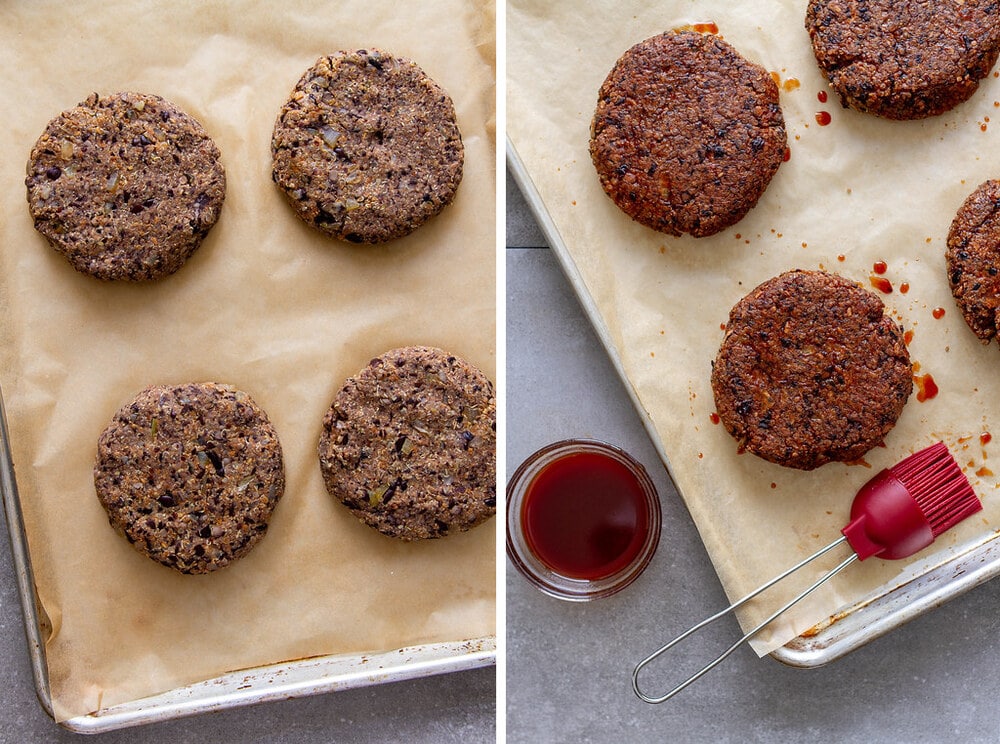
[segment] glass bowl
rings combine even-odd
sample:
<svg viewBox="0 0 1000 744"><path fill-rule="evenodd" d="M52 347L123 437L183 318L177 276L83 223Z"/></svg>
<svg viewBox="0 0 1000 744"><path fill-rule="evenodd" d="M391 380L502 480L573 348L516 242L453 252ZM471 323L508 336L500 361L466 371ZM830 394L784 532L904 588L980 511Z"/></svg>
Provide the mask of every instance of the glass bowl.
<svg viewBox="0 0 1000 744"><path fill-rule="evenodd" d="M550 596L571 601L588 601L609 596L631 584L644 570L658 547L661 525L661 509L656 489L643 466L620 448L598 440L576 439L554 442L531 455L516 469L507 486L507 555L519 572L532 584Z"/></svg>

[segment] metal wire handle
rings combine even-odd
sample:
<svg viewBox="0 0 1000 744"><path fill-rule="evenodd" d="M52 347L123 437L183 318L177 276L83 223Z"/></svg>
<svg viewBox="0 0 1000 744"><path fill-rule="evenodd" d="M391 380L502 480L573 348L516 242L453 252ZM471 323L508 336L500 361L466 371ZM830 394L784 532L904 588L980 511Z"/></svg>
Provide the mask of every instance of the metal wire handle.
<svg viewBox="0 0 1000 744"><path fill-rule="evenodd" d="M811 593L828 580L858 559L858 554L854 553L743 636L719 656L687 679L662 696L656 697L649 696L640 690L638 679L640 671L651 662L694 633L730 613L814 560L846 541L847 537L842 537L780 574L723 610L705 619L639 662L632 673L632 686L636 695L645 702L654 704L666 701L697 680L724 660L741 645L786 611Z"/></svg>

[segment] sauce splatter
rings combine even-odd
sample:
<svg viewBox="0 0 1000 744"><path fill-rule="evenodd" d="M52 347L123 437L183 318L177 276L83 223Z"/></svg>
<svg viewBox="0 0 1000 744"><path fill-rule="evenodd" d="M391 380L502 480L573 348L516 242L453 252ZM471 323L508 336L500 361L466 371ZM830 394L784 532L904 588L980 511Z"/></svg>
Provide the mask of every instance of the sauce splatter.
<svg viewBox="0 0 1000 744"><path fill-rule="evenodd" d="M992 436L990 432L986 431L980 434L980 440L981 444L985 446L987 444L992 440Z"/></svg>
<svg viewBox="0 0 1000 744"><path fill-rule="evenodd" d="M975 471L976 476L982 477L993 476L994 472L985 466L984 466Z"/></svg>
<svg viewBox="0 0 1000 744"><path fill-rule="evenodd" d="M886 261L876 261L873 265L873 269L874 273L881 275L886 273L888 267Z"/></svg>
<svg viewBox="0 0 1000 744"><path fill-rule="evenodd" d="M817 98L820 103L826 103L828 99L827 91L822 90L817 93Z"/></svg>
<svg viewBox="0 0 1000 744"><path fill-rule="evenodd" d="M884 277L876 276L870 276L870 282L872 287L886 294L892 293L893 289L890 281Z"/></svg>
<svg viewBox="0 0 1000 744"><path fill-rule="evenodd" d="M843 262L846 260L846 256L844 254L840 254L836 257L839 262Z"/></svg>
<svg viewBox="0 0 1000 744"><path fill-rule="evenodd" d="M830 124L832 120L830 113L826 111L820 111L815 114L815 119L817 123L821 126L826 126Z"/></svg>
<svg viewBox="0 0 1000 744"><path fill-rule="evenodd" d="M782 89L786 92L790 92L799 88L800 86L800 81L795 78L788 78L782 85Z"/></svg>
<svg viewBox="0 0 1000 744"><path fill-rule="evenodd" d="M909 345L912 341L915 332L911 329L909 329L904 332L903 338L904 340L904 344Z"/></svg>
<svg viewBox="0 0 1000 744"><path fill-rule="evenodd" d="M905 282L902 282L899 287L899 291L904 294L908 293L910 287L909 283Z"/></svg>
<svg viewBox="0 0 1000 744"><path fill-rule="evenodd" d="M712 423L716 425L720 423L720 418L718 414L714 412L712 412L709 417Z"/></svg>
<svg viewBox="0 0 1000 744"><path fill-rule="evenodd" d="M718 25L714 22L708 21L710 22L699 22L683 25L677 28L680 30L685 30L694 31L699 33L718 34L719 30Z"/></svg>
<svg viewBox="0 0 1000 744"><path fill-rule="evenodd" d="M932 310L932 315L934 319L940 319L944 316L946 311L943 307L937 307Z"/></svg>
<svg viewBox="0 0 1000 744"><path fill-rule="evenodd" d="M917 386L917 401L924 402L937 396L939 389L932 376L928 373L920 376L914 376L914 381Z"/></svg>
<svg viewBox="0 0 1000 744"><path fill-rule="evenodd" d="M788 146L786 148L783 155L783 162L787 162L790 160L791 154L791 150Z"/></svg>

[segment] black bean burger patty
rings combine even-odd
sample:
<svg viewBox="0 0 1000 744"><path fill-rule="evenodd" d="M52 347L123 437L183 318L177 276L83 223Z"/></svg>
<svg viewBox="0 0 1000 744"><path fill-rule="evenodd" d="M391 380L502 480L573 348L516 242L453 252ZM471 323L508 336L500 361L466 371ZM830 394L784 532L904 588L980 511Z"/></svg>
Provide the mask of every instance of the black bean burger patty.
<svg viewBox="0 0 1000 744"><path fill-rule="evenodd" d="M407 541L441 537L470 529L492 517L496 510L496 402L493 384L481 371L459 357L434 347L415 346L393 349L371 360L367 366L345 381L325 415L318 450L321 470L328 492L342 502L358 519L385 535Z"/></svg>
<svg viewBox="0 0 1000 744"><path fill-rule="evenodd" d="M886 314L882 301L873 293L844 278L826 272L797 270L784 273L763 283L736 304L731 311L723 342L713 365L711 380L719 418L741 447L773 463L808 471L831 461L855 461L879 443L894 426L912 390L912 368L900 326Z"/></svg>
<svg viewBox="0 0 1000 744"><path fill-rule="evenodd" d="M100 436L94 472L95 490L112 526L140 552L162 564L186 574L203 574L225 567L248 553L265 535L272 512L284 492L285 480L281 444L269 419L248 394L231 386L211 382L147 387L121 408Z"/></svg>
<svg viewBox="0 0 1000 744"><path fill-rule="evenodd" d="M805 22L819 67L845 106L893 120L918 119L938 115L969 99L995 63L1000 52L1000 3L992 0L809 0Z"/></svg>
<svg viewBox="0 0 1000 744"><path fill-rule="evenodd" d="M25 181L29 208L35 227L77 270L103 280L146 281L159 279L177 271L200 245L218 219L225 197L226 181L218 147L195 119L159 96L132 92L121 92L102 97L95 94L51 120L30 153Z"/></svg>
<svg viewBox="0 0 1000 744"><path fill-rule="evenodd" d="M979 339L988 344L996 336L1000 322L1000 180L988 180L976 188L959 209L951 225L947 241L946 262L949 282L954 298L968 325Z"/></svg>
<svg viewBox="0 0 1000 744"><path fill-rule="evenodd" d="M372 48L321 57L300 79L277 117L272 138L272 177L300 218L312 227L333 238L354 243L381 243L409 234L453 201L463 173L464 148L452 98L413 61Z"/></svg>
<svg viewBox="0 0 1000 744"><path fill-rule="evenodd" d="M665 33L636 44L619 59L601 87L591 129L590 152L604 190L620 208L639 223L673 236L688 233L697 237L712 235L738 222L755 206L785 157L787 136L775 81L764 68L745 59L732 46L716 36L686 31Z"/></svg>

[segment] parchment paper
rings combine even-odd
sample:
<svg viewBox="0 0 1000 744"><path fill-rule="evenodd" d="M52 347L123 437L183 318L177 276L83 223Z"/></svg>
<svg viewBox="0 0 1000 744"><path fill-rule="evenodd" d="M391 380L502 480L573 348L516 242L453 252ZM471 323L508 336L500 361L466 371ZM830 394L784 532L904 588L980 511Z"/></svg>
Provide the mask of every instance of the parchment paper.
<svg viewBox="0 0 1000 744"><path fill-rule="evenodd" d="M495 523L444 539L407 545L382 536L355 520L324 491L315 450L323 415L344 379L390 347L413 344L440 345L495 376L495 24L493 4L443 0L411 6L395 2L128 2L69 5L57 2L5 3L0 10L3 140L0 144L2 379L18 482L39 597L53 628L46 649L55 713L60 720L241 668L318 655L387 650L421 643L482 637L495 633ZM220 147L229 185L220 220L188 265L160 283L140 286L105 284L77 273L33 230L22 183L29 150L49 119L96 91L103 94L128 89L161 94L198 119ZM466 149L464 178L453 204L411 236L380 247L349 246L326 239L299 221L270 180L270 135L277 112L301 74L323 53L375 46L413 59L453 97ZM249 392L268 413L283 443L288 486L265 539L245 559L211 576L182 576L143 557L112 531L94 493L92 473L97 437L119 406L148 384L209 380L229 383Z"/></svg>
<svg viewBox="0 0 1000 744"><path fill-rule="evenodd" d="M997 136L1000 125L1000 83L993 72L972 99L944 116L920 122L889 122L841 108L833 92L824 104L818 94L828 89L817 68L804 27L804 2L670 2L659 3L510 0L507 22L507 133L562 240L570 274L580 285L654 432L729 596L734 600L840 536L857 489L875 473L940 438L949 445L986 508L904 564L874 559L853 566L756 640L755 649L763 655L847 606L992 532L1000 514L996 482L988 460L997 445L979 439L986 432L1000 433L995 414L1000 388L998 349L981 345L968 330L949 292L943 258L948 227L962 201L983 179L1000 177ZM913 335L909 347L918 378L929 373L941 392L921 403L915 390L893 432L858 465L830 464L810 473L786 469L737 451L736 442L711 419L714 406L709 377L730 308L761 281L793 268L827 269L871 287L875 263L884 260L893 292L881 295L889 311ZM709 239L671 238L632 222L602 191L588 153L589 127L601 83L619 56L638 41L679 26L714 22L725 40L778 77L791 152L755 209L738 225ZM784 589L767 594L740 617L746 629L851 552L844 545ZM814 115L829 111L832 123L821 127Z"/></svg>

